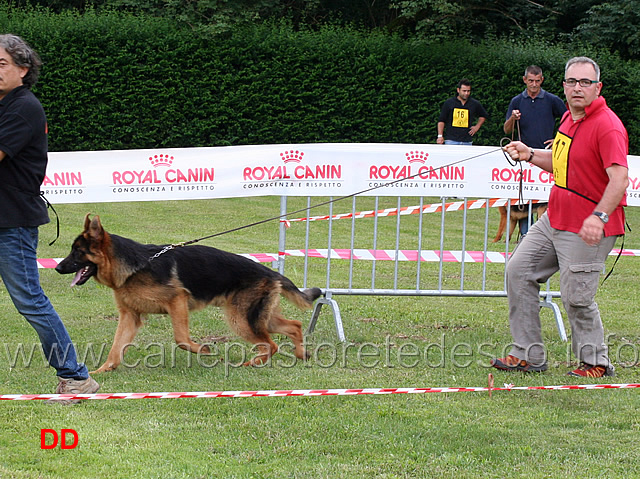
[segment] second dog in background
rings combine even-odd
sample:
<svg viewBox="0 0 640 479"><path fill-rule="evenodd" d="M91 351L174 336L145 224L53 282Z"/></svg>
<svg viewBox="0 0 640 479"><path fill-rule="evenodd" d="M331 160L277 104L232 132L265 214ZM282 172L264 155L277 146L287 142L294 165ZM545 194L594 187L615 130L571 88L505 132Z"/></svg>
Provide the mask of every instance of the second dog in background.
<svg viewBox="0 0 640 479"><path fill-rule="evenodd" d="M509 235L509 241L511 241L514 232L519 220L528 218L529 212L529 205L516 205L509 208L509 218L510 222ZM495 237L492 241L494 243L500 241L505 232L507 221L507 207L505 206L498 207L500 215L500 221L497 233ZM547 211L547 204L545 203L537 206L533 204L533 208L536 212L536 219L538 219Z"/></svg>

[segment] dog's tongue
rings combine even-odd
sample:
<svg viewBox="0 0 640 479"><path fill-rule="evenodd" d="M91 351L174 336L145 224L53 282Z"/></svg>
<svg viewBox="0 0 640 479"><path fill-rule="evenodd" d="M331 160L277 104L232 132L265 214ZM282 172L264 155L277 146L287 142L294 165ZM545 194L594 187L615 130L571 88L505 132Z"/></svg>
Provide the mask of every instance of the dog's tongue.
<svg viewBox="0 0 640 479"><path fill-rule="evenodd" d="M82 278L84 269L82 269L77 272L76 273L74 278L71 284L71 287L75 286L80 280Z"/></svg>

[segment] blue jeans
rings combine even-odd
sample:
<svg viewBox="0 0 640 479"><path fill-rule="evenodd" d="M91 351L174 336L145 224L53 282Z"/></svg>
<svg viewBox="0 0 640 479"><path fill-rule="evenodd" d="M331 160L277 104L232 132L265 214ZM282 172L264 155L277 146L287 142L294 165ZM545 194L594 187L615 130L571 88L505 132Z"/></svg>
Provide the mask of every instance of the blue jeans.
<svg viewBox="0 0 640 479"><path fill-rule="evenodd" d="M0 275L15 306L37 332L45 355L50 365L56 369L58 376L68 379L86 379L89 375L85 365L77 362L76 352L65 326L42 289L39 280L36 251L38 242L38 227L0 228Z"/></svg>
<svg viewBox="0 0 640 479"><path fill-rule="evenodd" d="M445 145L457 145L472 146L472 142L463 142L451 140L445 140Z"/></svg>

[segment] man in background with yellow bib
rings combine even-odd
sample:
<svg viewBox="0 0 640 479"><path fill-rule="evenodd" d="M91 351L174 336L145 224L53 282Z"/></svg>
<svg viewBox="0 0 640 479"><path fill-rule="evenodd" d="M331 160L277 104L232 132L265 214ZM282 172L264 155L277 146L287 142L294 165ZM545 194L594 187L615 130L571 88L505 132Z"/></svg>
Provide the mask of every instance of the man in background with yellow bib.
<svg viewBox="0 0 640 479"><path fill-rule="evenodd" d="M511 351L507 357L493 359L491 365L497 369L511 371L543 371L547 369L546 353L541 334L539 296L540 285L559 270L561 296L571 327L572 351L581 364L568 375L597 378L614 375L614 368L609 359L599 309L594 300L605 261L619 236L624 234L625 217L623 208L626 204L625 195L628 184L628 136L623 124L601 96L600 68L591 58L577 57L569 60L565 68L564 91L569 109L562 119L551 150L534 149L521 142L510 142L504 149L516 161L527 161L553 174L555 182L550 194L548 211L532 227L516 249L507 266L507 285L510 327L513 340Z"/></svg>
<svg viewBox="0 0 640 479"><path fill-rule="evenodd" d="M478 131L489 116L483 106L476 100L470 97L471 93L471 86L470 81L466 79L462 79L458 84L457 91L457 96L450 98L443 104L437 125L437 143L451 145L472 145L473 137Z"/></svg>

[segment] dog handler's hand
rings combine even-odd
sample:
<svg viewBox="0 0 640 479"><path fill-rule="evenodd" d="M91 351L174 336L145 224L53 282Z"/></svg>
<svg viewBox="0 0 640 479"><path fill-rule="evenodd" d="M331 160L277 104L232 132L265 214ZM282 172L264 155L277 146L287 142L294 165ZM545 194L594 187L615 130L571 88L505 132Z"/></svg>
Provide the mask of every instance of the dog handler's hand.
<svg viewBox="0 0 640 479"><path fill-rule="evenodd" d="M599 243L603 236L604 224L598 217L594 215L590 215L585 219L581 228L578 234L585 243L590 246L594 246Z"/></svg>
<svg viewBox="0 0 640 479"><path fill-rule="evenodd" d="M531 151L529 147L523 143L519 141L511 142L504 147L505 152L515 161L527 161L531 155Z"/></svg>

